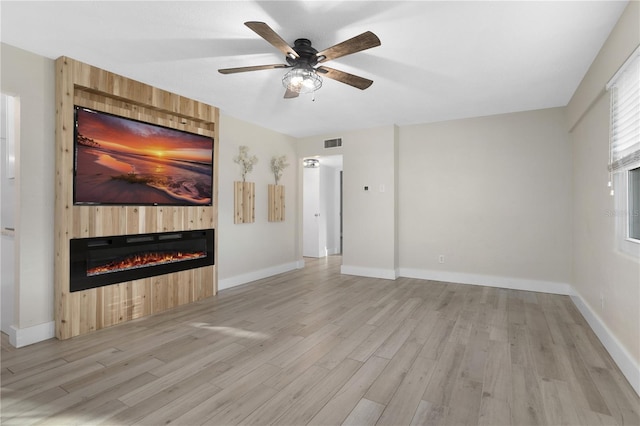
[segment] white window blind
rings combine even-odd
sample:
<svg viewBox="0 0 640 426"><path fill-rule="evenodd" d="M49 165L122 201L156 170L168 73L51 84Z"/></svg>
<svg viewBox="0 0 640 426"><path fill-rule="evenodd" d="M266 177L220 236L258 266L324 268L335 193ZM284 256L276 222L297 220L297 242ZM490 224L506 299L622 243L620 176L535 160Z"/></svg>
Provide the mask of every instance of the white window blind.
<svg viewBox="0 0 640 426"><path fill-rule="evenodd" d="M614 172L627 169L631 166L640 162L640 46L624 64L607 85L611 95L611 109L610 152L609 171Z"/></svg>

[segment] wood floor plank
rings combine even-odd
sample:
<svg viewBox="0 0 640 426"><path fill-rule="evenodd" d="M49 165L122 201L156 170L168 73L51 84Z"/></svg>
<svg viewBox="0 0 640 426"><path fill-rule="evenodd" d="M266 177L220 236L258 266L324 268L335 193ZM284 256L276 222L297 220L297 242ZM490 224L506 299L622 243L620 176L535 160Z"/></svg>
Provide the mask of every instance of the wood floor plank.
<svg viewBox="0 0 640 426"><path fill-rule="evenodd" d="M489 332L481 325L476 324L472 325L469 337L466 343L465 353L461 365L460 376L466 379L482 383L485 373L485 366L487 362L489 343Z"/></svg>
<svg viewBox="0 0 640 426"><path fill-rule="evenodd" d="M374 354L376 356L388 359L392 359L398 351L404 344L417 326L418 325L418 321L414 319L407 319L402 322L397 331L392 334L376 351Z"/></svg>
<svg viewBox="0 0 640 426"><path fill-rule="evenodd" d="M531 368L526 368L518 364L512 364L511 368L512 384L512 399L511 412L512 424L523 425L542 425L547 423L543 403L541 390L535 370Z"/></svg>
<svg viewBox="0 0 640 426"><path fill-rule="evenodd" d="M382 372L374 382L365 395L366 399L385 405L389 402L409 371L421 347L416 341L407 341L400 349L390 361Z"/></svg>
<svg viewBox="0 0 640 426"><path fill-rule="evenodd" d="M457 343L449 343L444 350L441 357L437 360L436 367L422 398L423 399L437 405L449 406L451 396L460 371L462 361L465 351L465 346Z"/></svg>
<svg viewBox="0 0 640 426"><path fill-rule="evenodd" d="M308 425L318 425L339 424L344 421L388 363L387 359L372 356L364 364L319 412L309 421Z"/></svg>
<svg viewBox="0 0 640 426"><path fill-rule="evenodd" d="M450 426L477 424L479 423L481 399L482 397L482 383L461 377L457 381L452 393L449 405L449 410L445 419L445 424Z"/></svg>
<svg viewBox="0 0 640 426"><path fill-rule="evenodd" d="M413 418L429 381L435 366L435 361L428 358L417 357L390 401L387 405L380 418L377 424L385 425L409 424Z"/></svg>
<svg viewBox="0 0 640 426"><path fill-rule="evenodd" d="M605 425L640 425L640 399L568 296L403 278L393 281L340 274L340 255L321 259L305 259L305 267L219 292L215 297L64 341L52 339L19 349L10 346L7 335L0 336L1 424L200 425L274 424L278 425L409 424L549 425L556 424Z"/></svg>
<svg viewBox="0 0 640 426"><path fill-rule="evenodd" d="M239 397L235 398L229 403L220 407L211 413L201 424L216 425L234 425L238 424L247 417L259 407L263 406L266 402L272 399L278 392L277 390L262 384L260 384ZM157 417L151 425L166 424L168 421Z"/></svg>
<svg viewBox="0 0 640 426"><path fill-rule="evenodd" d="M253 389L261 383L276 373L279 368L268 364L264 365L254 370L232 385L220 391L192 406L188 411L184 411L178 416L173 416L173 422L178 425L186 425L201 424L212 415L232 404L239 398ZM174 409L182 407L174 405Z"/></svg>
<svg viewBox="0 0 640 426"><path fill-rule="evenodd" d="M444 424L444 420L448 413L448 407L437 405L427 401L421 400L410 424L411 426L424 425L439 425Z"/></svg>
<svg viewBox="0 0 640 426"><path fill-rule="evenodd" d="M334 347L316 363L321 366L330 370L337 366L366 339L371 335L371 333L378 328L372 325L365 324L343 339L339 344Z"/></svg>
<svg viewBox="0 0 640 426"><path fill-rule="evenodd" d="M117 399L117 398L133 389L144 385L155 379L155 376L148 373L143 373L117 385L110 389L105 390L91 398L83 398L76 404L65 409L47 408L48 401L38 404L38 409L48 414L42 423L56 425L58 425L76 422L82 424L87 423L100 423L113 416L129 408ZM105 416L93 416L94 412L99 412L105 407L110 407L111 412L104 412Z"/></svg>
<svg viewBox="0 0 640 426"><path fill-rule="evenodd" d="M397 321L391 321L386 324L380 326L374 331L357 347L349 355L349 357L357 361L366 362L369 357L373 355L388 338L401 326L401 322Z"/></svg>
<svg viewBox="0 0 640 426"><path fill-rule="evenodd" d="M345 359L331 371L327 375L324 379L319 382L308 392L298 399L296 403L292 405L279 417L275 420L275 424L294 425L307 424L334 395L355 373L364 364L355 360Z"/></svg>
<svg viewBox="0 0 640 426"><path fill-rule="evenodd" d="M342 342L342 339L332 335L327 335L313 347L295 360L292 364L288 364L286 368L281 368L281 371L265 382L266 385L278 390L281 390L298 378L299 375L303 373L313 365L328 352Z"/></svg>
<svg viewBox="0 0 640 426"><path fill-rule="evenodd" d="M433 328L432 332L425 343L419 356L436 360L440 358L449 341L449 337L456 322L438 316Z"/></svg>
<svg viewBox="0 0 640 426"><path fill-rule="evenodd" d="M375 425L379 418L385 408L384 405L362 398L342 424L342 426L360 426Z"/></svg>
<svg viewBox="0 0 640 426"><path fill-rule="evenodd" d="M550 379L543 377L540 381L541 392L543 397L543 405L547 424L558 425L575 425L579 424L579 420L573 401L568 397L569 392L567 383L561 381Z"/></svg>
<svg viewBox="0 0 640 426"><path fill-rule="evenodd" d="M511 425L511 413L510 404L508 401L490 396L487 396L483 394L481 400L479 415L477 424L485 426L507 425Z"/></svg>
<svg viewBox="0 0 640 426"><path fill-rule="evenodd" d="M147 398L108 419L107 424L135 423L150 416L157 418L161 415L171 418L181 414L213 395L221 391L222 389L211 384L211 378L224 371L230 366L219 363L205 368L195 375L190 376L158 392L150 392ZM119 397L131 393L124 391ZM158 377L152 376L155 381Z"/></svg>
<svg viewBox="0 0 640 426"><path fill-rule="evenodd" d="M320 329L302 340L290 348L285 352L278 355L271 359L269 362L281 368L285 368L293 364L296 360L321 342L332 341L333 337L332 334L339 328L335 324L328 323Z"/></svg>
<svg viewBox="0 0 640 426"><path fill-rule="evenodd" d="M512 392L511 385L512 381L510 364L509 347L508 343L504 342L491 342L488 349L487 361L482 380L483 386L483 397L488 397L509 403L512 399Z"/></svg>
<svg viewBox="0 0 640 426"><path fill-rule="evenodd" d="M191 362L179 367L174 368L171 372L158 376L158 368L151 369L150 372L158 377L158 379L127 394L118 399L129 406L133 406L146 399L151 395L162 391L180 382L186 378L196 374L199 374L208 366L231 354L240 352L245 348L240 345L232 344L226 348L207 354L202 354L199 359L195 360L190 358ZM167 364L162 365L163 369Z"/></svg>
<svg viewBox="0 0 640 426"><path fill-rule="evenodd" d="M328 371L322 367L312 366L302 373L293 381L278 392L266 403L262 405L239 423L243 425L256 425L273 424L278 417L293 404L296 404L298 399L307 393L327 375Z"/></svg>
<svg viewBox="0 0 640 426"><path fill-rule="evenodd" d="M596 367L591 367L589 370L594 381L601 391L601 394L604 399L608 409L619 425L633 425L640 424L640 405L637 398L631 392L627 386L621 386L616 381L612 372L606 368Z"/></svg>

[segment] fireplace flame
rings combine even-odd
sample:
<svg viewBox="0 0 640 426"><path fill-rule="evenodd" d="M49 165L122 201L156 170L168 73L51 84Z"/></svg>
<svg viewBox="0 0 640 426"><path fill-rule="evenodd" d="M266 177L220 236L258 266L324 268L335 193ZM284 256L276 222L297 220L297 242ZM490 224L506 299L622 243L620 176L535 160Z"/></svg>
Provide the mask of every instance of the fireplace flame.
<svg viewBox="0 0 640 426"><path fill-rule="evenodd" d="M206 252L198 251L200 252L173 252L167 253L153 252L133 255L118 261L113 261L106 264L87 269L87 276L90 276L139 268L146 267L156 266L164 264L204 258L206 257Z"/></svg>

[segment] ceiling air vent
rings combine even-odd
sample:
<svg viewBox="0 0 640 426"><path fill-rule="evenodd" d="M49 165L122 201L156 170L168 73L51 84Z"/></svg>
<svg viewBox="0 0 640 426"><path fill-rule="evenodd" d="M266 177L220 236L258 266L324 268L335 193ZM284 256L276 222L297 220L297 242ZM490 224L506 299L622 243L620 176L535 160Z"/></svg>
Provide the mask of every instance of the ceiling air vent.
<svg viewBox="0 0 640 426"><path fill-rule="evenodd" d="M330 148L341 147L342 145L342 139L340 138L336 138L334 139L329 139L324 141L324 148Z"/></svg>

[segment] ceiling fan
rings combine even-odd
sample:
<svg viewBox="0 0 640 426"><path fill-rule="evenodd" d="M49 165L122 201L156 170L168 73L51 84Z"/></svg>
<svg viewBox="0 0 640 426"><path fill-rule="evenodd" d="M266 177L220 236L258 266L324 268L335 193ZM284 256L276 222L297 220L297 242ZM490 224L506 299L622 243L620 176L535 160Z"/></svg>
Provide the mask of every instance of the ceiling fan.
<svg viewBox="0 0 640 426"><path fill-rule="evenodd" d="M286 89L284 98L295 98L301 93L313 93L323 85L321 75L363 90L369 87L374 81L329 67L316 65L324 62L381 45L379 38L371 30L318 52L312 45L310 40L304 38L296 39L293 48L264 22L249 21L244 24L272 45L285 54L286 64L274 64L221 69L217 70L223 74L229 74L270 69L285 68L293 68L283 76L282 82Z"/></svg>

